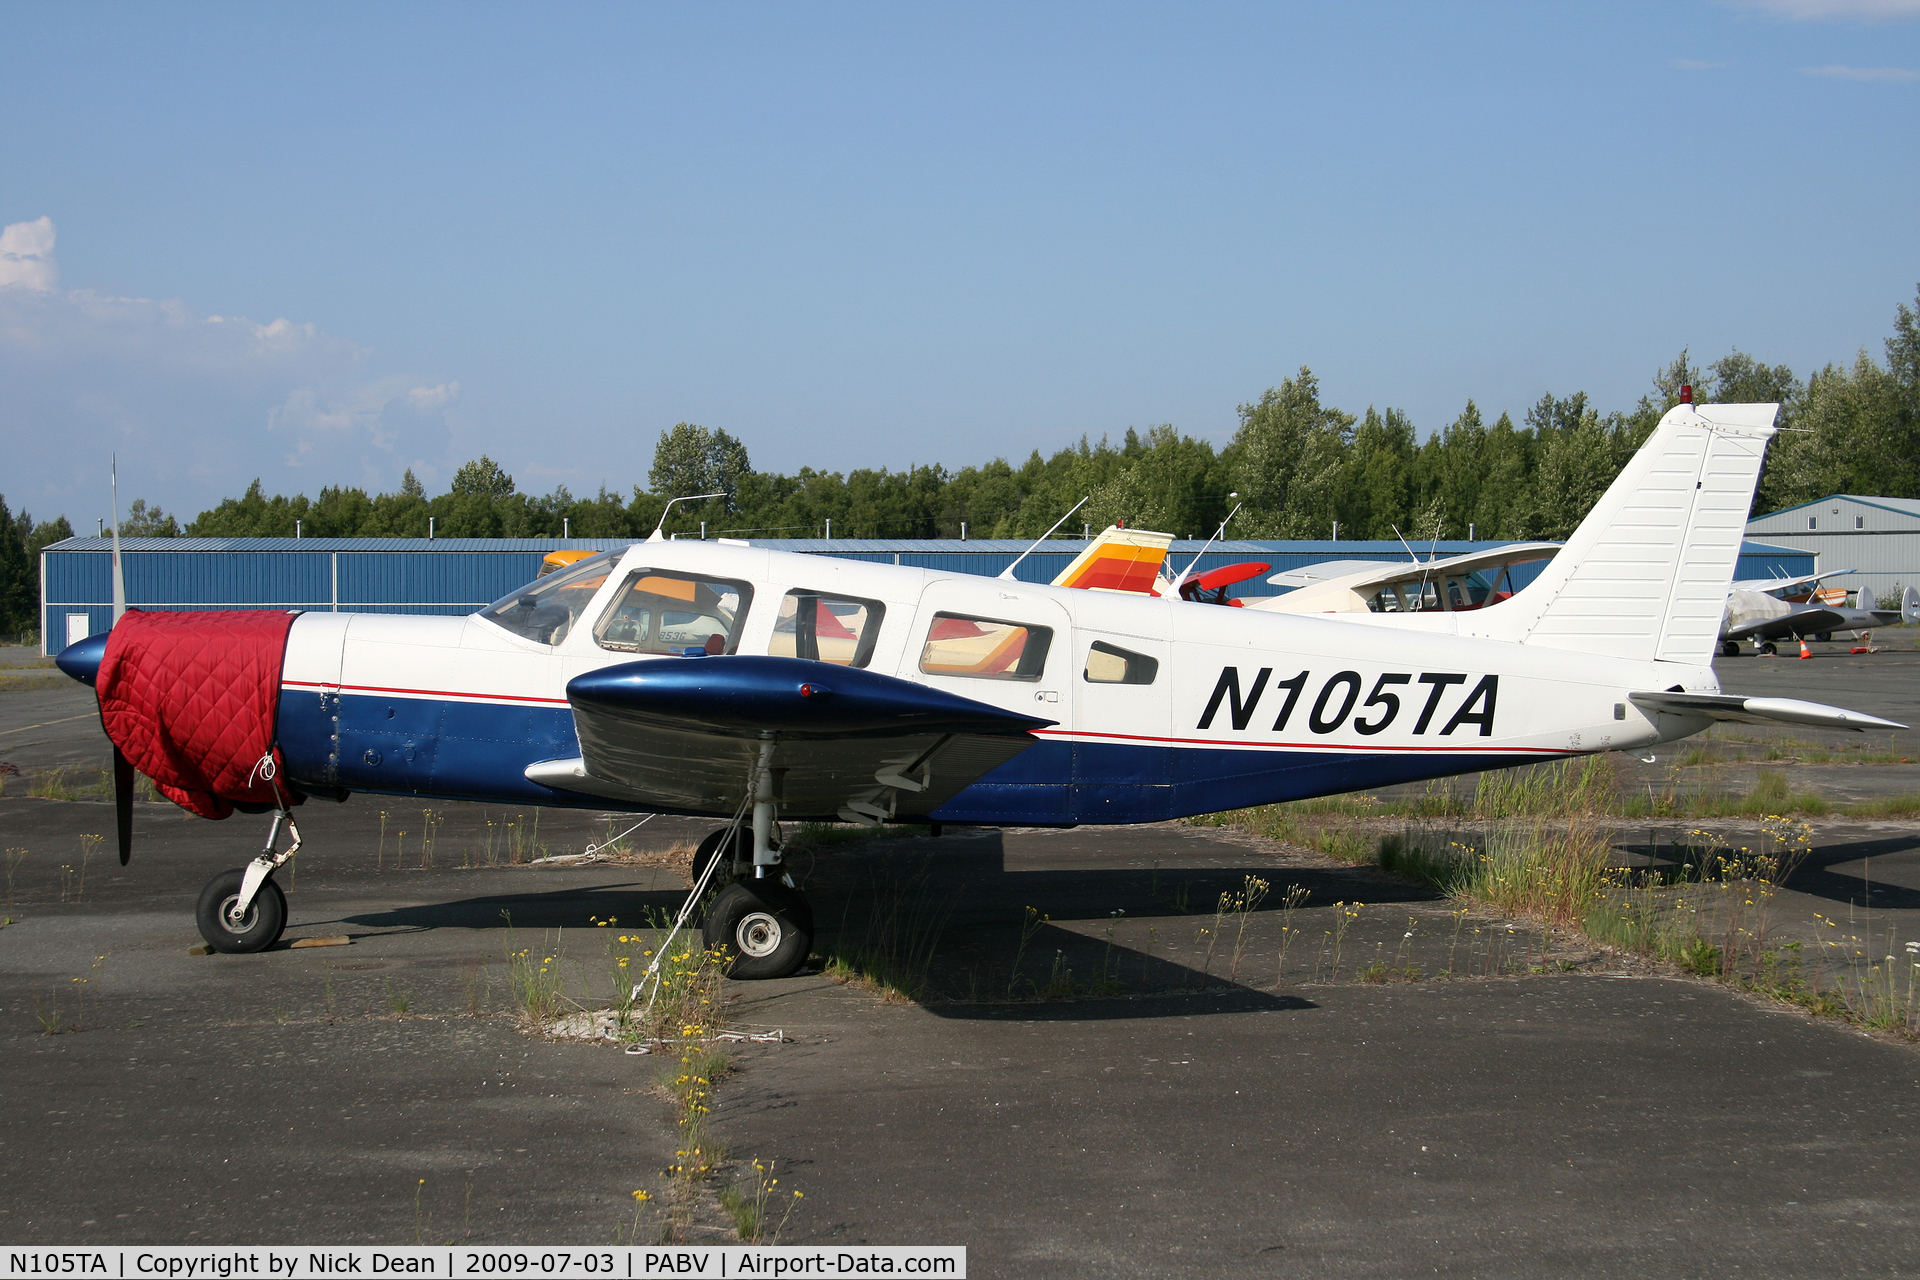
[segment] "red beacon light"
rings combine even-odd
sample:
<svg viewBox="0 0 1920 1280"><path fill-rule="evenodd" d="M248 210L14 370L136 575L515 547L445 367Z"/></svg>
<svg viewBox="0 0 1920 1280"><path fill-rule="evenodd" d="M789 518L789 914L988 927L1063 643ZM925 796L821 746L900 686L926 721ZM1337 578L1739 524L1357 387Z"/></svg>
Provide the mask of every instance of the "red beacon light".
<svg viewBox="0 0 1920 1280"><path fill-rule="evenodd" d="M1693 388L1687 384L1683 384L1680 389L1679 401L1683 404L1693 404Z"/></svg>

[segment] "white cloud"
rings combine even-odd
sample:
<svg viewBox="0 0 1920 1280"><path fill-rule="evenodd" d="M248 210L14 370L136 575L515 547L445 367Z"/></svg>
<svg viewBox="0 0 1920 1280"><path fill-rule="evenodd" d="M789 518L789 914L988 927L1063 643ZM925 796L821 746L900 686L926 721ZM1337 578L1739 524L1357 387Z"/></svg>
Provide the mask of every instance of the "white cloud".
<svg viewBox="0 0 1920 1280"><path fill-rule="evenodd" d="M0 420L26 428L10 434L7 498L46 517L64 511L77 520L99 513L74 503L91 502L110 451L118 451L123 485L133 476L133 493L191 515L261 476L270 492L342 482L392 489L407 459L444 453L451 440L449 413L460 392L457 382L430 383L381 365L375 351L284 317L265 322L224 314L199 315L184 303L59 289L53 259L54 225L44 218L9 226L0 237L0 356Z"/></svg>
<svg viewBox="0 0 1920 1280"><path fill-rule="evenodd" d="M54 258L55 230L51 217L43 216L35 221L10 224L0 231L0 288L17 287L40 291L53 290L57 281L57 269Z"/></svg>
<svg viewBox="0 0 1920 1280"><path fill-rule="evenodd" d="M1901 68L1860 68L1841 65L1800 68L1804 74L1821 77L1870 82L1909 82L1920 80L1920 71Z"/></svg>
<svg viewBox="0 0 1920 1280"><path fill-rule="evenodd" d="M455 381L430 387L415 387L407 393L408 404L417 410L426 411L443 407L458 398L460 389L459 382Z"/></svg>
<svg viewBox="0 0 1920 1280"><path fill-rule="evenodd" d="M1920 18L1920 0L1730 0L1734 7L1762 12L1790 20L1815 21L1854 21L1877 22L1909 20Z"/></svg>

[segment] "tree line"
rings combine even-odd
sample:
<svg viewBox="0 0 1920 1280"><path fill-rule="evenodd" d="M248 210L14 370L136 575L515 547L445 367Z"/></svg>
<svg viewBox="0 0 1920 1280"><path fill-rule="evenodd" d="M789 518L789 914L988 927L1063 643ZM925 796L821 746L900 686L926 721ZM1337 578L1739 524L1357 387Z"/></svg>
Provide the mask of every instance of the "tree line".
<svg viewBox="0 0 1920 1280"><path fill-rule="evenodd" d="M645 484L578 497L563 485L540 495L521 492L512 476L485 455L460 467L446 493L430 497L409 469L396 492L371 494L358 487L324 487L316 498L265 494L259 481L185 524L138 499L121 525L122 536L358 537L536 537L641 538L654 529L669 498L710 493L721 496L675 505L665 524L670 533L765 538L955 538L1037 538L1085 495L1090 499L1073 520L1097 529L1117 520L1182 536L1207 536L1238 506L1227 533L1242 538L1562 539L1569 533L1688 385L1697 402L1779 401L1783 430L1770 447L1754 508L1761 513L1839 492L1920 498L1920 297L1899 306L1883 364L1863 349L1850 364L1830 364L1805 379L1736 350L1703 367L1685 350L1653 376L1649 390L1632 409L1601 413L1585 393L1544 395L1515 421L1505 412L1489 424L1475 402L1422 442L1406 413L1391 408L1354 414L1323 402L1316 376L1306 367L1238 409L1239 429L1223 449L1164 424L1029 457L1017 466L1003 458L951 471L939 465L834 472L804 467L792 475L754 470L746 446L726 432L683 422L661 433ZM36 537L13 520L10 547Z"/></svg>

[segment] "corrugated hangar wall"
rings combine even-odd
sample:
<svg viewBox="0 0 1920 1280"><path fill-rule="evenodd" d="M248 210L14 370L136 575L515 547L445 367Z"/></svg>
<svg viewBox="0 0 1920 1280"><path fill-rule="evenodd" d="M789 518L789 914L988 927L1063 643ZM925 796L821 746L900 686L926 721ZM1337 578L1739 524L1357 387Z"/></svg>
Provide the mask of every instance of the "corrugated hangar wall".
<svg viewBox="0 0 1920 1280"><path fill-rule="evenodd" d="M1833 579L1831 586L1864 590L1875 597L1895 596L1906 586L1920 586L1920 500L1837 494L1754 518L1746 527L1748 535L1793 542L1818 558L1815 572L1830 573L1851 569L1853 573ZM1871 598L1863 604L1872 608Z"/></svg>
<svg viewBox="0 0 1920 1280"><path fill-rule="evenodd" d="M632 545L632 539L308 539L175 538L121 540L128 605L146 609L269 609L462 615L477 610L535 578L543 557L558 548L605 550ZM111 628L111 538L72 538L48 547L42 554L43 652L56 654L70 642ZM990 576L999 574L1032 544L1016 540L805 540L753 540L755 547ZM1183 571L1196 554L1200 572L1244 561L1265 561L1277 572L1331 560L1405 561L1409 554L1399 542L1257 541L1201 542L1175 541L1168 562ZM1751 543L1743 548L1738 577L1789 576L1813 571L1812 553ZM1085 547L1084 539L1046 541L1018 564L1014 575L1022 581L1049 582ZM1503 545L1497 542L1448 541L1420 545L1421 557L1454 555ZM1236 587L1237 594L1270 595L1273 590L1257 577ZM1539 566L1522 566L1514 576L1522 586Z"/></svg>

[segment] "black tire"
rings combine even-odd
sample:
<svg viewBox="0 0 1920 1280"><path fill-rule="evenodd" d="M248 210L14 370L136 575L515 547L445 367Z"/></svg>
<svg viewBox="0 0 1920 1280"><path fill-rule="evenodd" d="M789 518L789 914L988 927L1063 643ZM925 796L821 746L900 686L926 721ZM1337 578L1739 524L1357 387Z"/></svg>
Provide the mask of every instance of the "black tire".
<svg viewBox="0 0 1920 1280"><path fill-rule="evenodd" d="M741 980L781 979L800 970L810 953L813 936L812 912L801 894L776 879L739 880L725 887L710 905L702 931L707 949L725 947L731 958L727 976Z"/></svg>
<svg viewBox="0 0 1920 1280"><path fill-rule="evenodd" d="M263 951L278 940L286 926L287 910L284 893L271 877L262 884L238 930L226 918L227 907L238 899L245 873L242 867L216 875L201 892L197 909L197 923L202 936L213 949L222 953L243 954Z"/></svg>
<svg viewBox="0 0 1920 1280"><path fill-rule="evenodd" d="M1832 632L1821 632L1815 634L1814 639L1823 643L1832 642Z"/></svg>
<svg viewBox="0 0 1920 1280"><path fill-rule="evenodd" d="M736 865L750 865L752 861L752 831L743 825L732 843L732 852L726 863L716 869L707 887L711 890L718 890L737 879ZM722 852L731 828L723 828L710 833L697 847L689 866L691 884L698 885L708 863ZM782 846L777 836L772 841L772 847L777 850ZM783 872L780 878L791 885L791 878Z"/></svg>
<svg viewBox="0 0 1920 1280"><path fill-rule="evenodd" d="M698 885L707 866L721 851L733 828L721 828L712 832L698 845L688 869L692 884ZM733 875L730 862L751 862L752 837L751 831L742 826L732 844L732 852L726 863L715 870L713 879L708 882L708 889L719 889L732 881Z"/></svg>
<svg viewBox="0 0 1920 1280"><path fill-rule="evenodd" d="M1770 656L1777 656L1777 647L1774 643L1769 641L1760 645L1760 652Z"/></svg>
<svg viewBox="0 0 1920 1280"><path fill-rule="evenodd" d="M1722 643L1721 654L1726 657L1735 657L1739 656L1740 651L1738 642L1729 640Z"/></svg>

